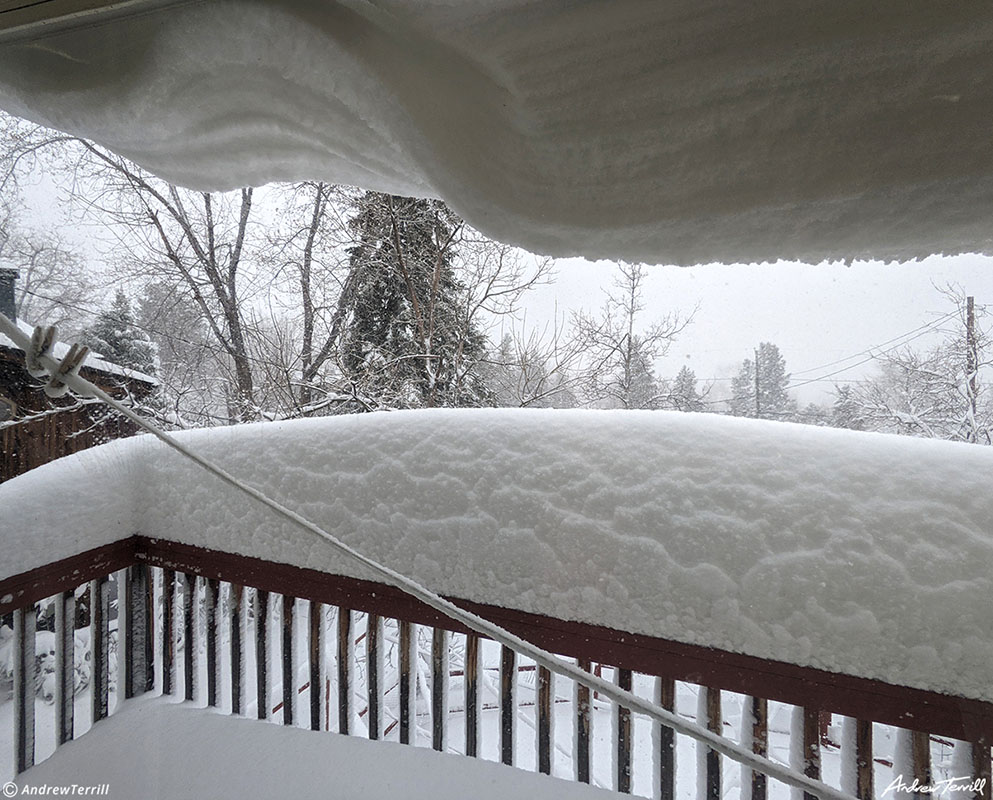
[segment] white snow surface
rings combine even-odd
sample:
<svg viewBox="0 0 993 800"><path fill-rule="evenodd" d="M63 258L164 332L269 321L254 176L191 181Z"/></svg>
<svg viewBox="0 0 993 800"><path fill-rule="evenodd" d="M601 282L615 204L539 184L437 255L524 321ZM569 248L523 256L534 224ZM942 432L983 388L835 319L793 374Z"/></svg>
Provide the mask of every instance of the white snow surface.
<svg viewBox="0 0 993 800"><path fill-rule="evenodd" d="M107 786L104 796L113 800L197 798L216 800L243 800L247 798L273 798L353 800L504 800L509 797L548 800L607 800L617 796L609 791L526 772L504 765L423 748L336 734L325 734L221 715L215 712L154 700L137 699L75 741L60 747L50 758L18 777L14 783L26 794L30 787Z"/></svg>
<svg viewBox="0 0 993 800"><path fill-rule="evenodd" d="M179 434L187 445L296 510L364 553L442 594L993 702L993 492L993 448L716 416L658 412L436 410L373 414L212 429ZM147 436L84 451L1 484L3 577L136 533L362 578L372 577L314 537L282 522Z"/></svg>
<svg viewBox="0 0 993 800"><path fill-rule="evenodd" d="M93 139L172 181L198 189L224 189L276 180L319 178L402 194L441 196L481 231L541 253L682 263L865 257L909 259L936 253L993 252L989 215L993 194L988 122L993 108L993 17L984 1L944 4L880 0L869 7L861 0L773 0L764 3L535 0L320 0L218 0L195 2L73 29L0 40L0 108Z"/></svg>

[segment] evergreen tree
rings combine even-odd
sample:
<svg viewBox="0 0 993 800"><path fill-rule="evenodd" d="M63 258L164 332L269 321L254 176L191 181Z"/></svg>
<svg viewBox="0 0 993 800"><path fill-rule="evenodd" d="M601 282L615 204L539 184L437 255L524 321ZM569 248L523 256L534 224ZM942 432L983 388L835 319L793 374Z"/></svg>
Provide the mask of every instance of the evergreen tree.
<svg viewBox="0 0 993 800"><path fill-rule="evenodd" d="M486 344L484 335L465 320L465 288L456 277L452 265L462 221L441 201L407 198L368 192L356 200L356 213L350 222L358 243L349 250L351 277L355 279L348 298L347 321L342 344L342 370L362 394L379 404L391 407L475 406L492 404L492 398L482 379L481 366Z"/></svg>
<svg viewBox="0 0 993 800"><path fill-rule="evenodd" d="M850 384L835 387L836 397L831 410L831 419L830 424L834 427L856 430L865 430L865 421L861 409L861 405L856 397Z"/></svg>
<svg viewBox="0 0 993 800"><path fill-rule="evenodd" d="M118 290L111 308L100 313L93 326L84 330L82 338L83 342L107 361L154 376L158 366L157 349L145 332L136 326L136 319L129 302L123 291Z"/></svg>
<svg viewBox="0 0 993 800"><path fill-rule="evenodd" d="M762 342L757 351L757 363L751 359L744 360L738 374L732 380L732 397L729 403L732 415L782 420L788 420L794 418L797 408L796 401L788 395L790 376L786 371L785 361L775 343ZM756 385L759 390L756 399Z"/></svg>
<svg viewBox="0 0 993 800"><path fill-rule="evenodd" d="M677 410L687 412L703 412L705 408L701 394L697 388L697 379L693 370L684 365L677 374L669 391L669 400L671 407Z"/></svg>

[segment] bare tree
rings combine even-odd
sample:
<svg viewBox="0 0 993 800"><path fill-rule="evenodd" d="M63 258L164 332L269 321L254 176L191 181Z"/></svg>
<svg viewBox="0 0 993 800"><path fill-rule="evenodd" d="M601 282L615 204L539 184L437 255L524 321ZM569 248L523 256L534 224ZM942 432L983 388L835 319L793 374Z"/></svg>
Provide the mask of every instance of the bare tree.
<svg viewBox="0 0 993 800"><path fill-rule="evenodd" d="M93 285L86 272L82 258L64 240L58 233L26 227L18 210L19 200L15 186L8 184L7 194L0 198L0 266L18 270L18 278L15 288L15 306L18 317L29 321L56 325L71 335L78 332L79 308L89 300Z"/></svg>
<svg viewBox="0 0 993 800"><path fill-rule="evenodd" d="M614 288L597 316L579 312L573 316L573 325L576 338L585 353L584 378L583 382L587 403L624 408L658 408L661 400L661 394L654 373L654 361L665 354L675 338L692 320L696 310L685 316L675 311L657 318L646 327L640 325L644 309L643 292L645 269L642 265L621 263Z"/></svg>
<svg viewBox="0 0 993 800"><path fill-rule="evenodd" d="M988 307L972 305L971 319L967 299L960 291L946 289L941 292L956 305L955 313L946 315L953 324L943 326L945 339L925 352L906 347L878 355L879 369L877 376L838 389L838 400L835 405L843 414L847 427L933 438L990 444L993 437L993 397L980 378L993 364Z"/></svg>

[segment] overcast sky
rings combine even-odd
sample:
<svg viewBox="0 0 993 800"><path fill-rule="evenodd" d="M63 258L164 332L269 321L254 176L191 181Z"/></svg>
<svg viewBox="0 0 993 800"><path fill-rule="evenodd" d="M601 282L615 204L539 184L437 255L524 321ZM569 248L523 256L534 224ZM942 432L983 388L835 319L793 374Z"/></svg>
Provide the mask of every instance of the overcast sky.
<svg viewBox="0 0 993 800"><path fill-rule="evenodd" d="M729 379L762 341L777 343L798 386L794 393L801 402L831 402L834 385L872 373L873 362L865 363L868 350L899 346L905 333L918 336L910 344L924 348L938 337L920 329L953 309L937 288L952 284L975 296L977 304L993 304L993 257L968 255L953 257L938 257L902 264L872 262L805 264L781 262L773 264L700 265L692 267L648 266L642 324L647 327L653 318L671 311L689 312L699 304L694 322L677 338L668 355L656 364L658 375L672 378L683 363L689 365L703 382L717 378L710 398L723 398L729 387ZM618 270L608 261L591 262L576 258L558 260L554 283L533 290L524 305L528 325L542 326L577 309L598 310ZM59 228L85 250L93 246L94 232L67 225L53 185L44 178L26 194L31 215Z"/></svg>
<svg viewBox="0 0 993 800"><path fill-rule="evenodd" d="M977 304L993 303L993 257L971 256L939 257L903 264L868 262L821 264L704 265L686 268L659 266L647 267L644 322L672 310L689 311L700 304L694 323L683 332L657 368L659 375L670 377L685 363L701 378L723 378L714 388L714 396L720 396L728 380L761 341L777 343L796 382L813 381L795 389L801 402L826 402L835 383L864 376L873 364L854 366L869 348L894 346L891 340L937 320L953 308L934 286L956 285L976 297ZM559 261L556 283L536 290L527 304L529 321L551 317L556 309L599 308L617 270L613 264L570 259ZM926 333L911 344L922 347L936 340ZM845 370L827 379L824 375Z"/></svg>

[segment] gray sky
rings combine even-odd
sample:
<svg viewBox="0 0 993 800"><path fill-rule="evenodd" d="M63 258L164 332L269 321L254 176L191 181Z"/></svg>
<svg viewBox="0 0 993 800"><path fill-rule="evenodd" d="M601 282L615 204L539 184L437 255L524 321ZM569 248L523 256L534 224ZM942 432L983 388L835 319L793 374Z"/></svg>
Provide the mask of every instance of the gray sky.
<svg viewBox="0 0 993 800"><path fill-rule="evenodd" d="M699 265L693 267L647 266L642 324L646 326L657 316L676 310L686 313L699 306L694 322L680 335L667 356L655 365L659 376L672 377L684 363L690 366L701 380L717 378L710 398L722 398L729 387L729 378L761 341L777 343L797 384L810 381L794 390L801 403L831 401L833 385L872 373L873 363L859 364L871 348L890 347L904 340L898 338L934 321L953 309L937 288L952 284L975 296L977 304L993 304L993 258L975 255L937 257L901 264L872 262L804 264L783 261L772 264ZM541 326L581 308L593 312L601 306L617 271L614 263L573 258L557 260L555 282L532 291L523 306L528 326ZM61 229L99 264L98 231L69 225L50 178L39 176L39 184L26 192L29 215ZM938 338L926 333L912 341L913 346L924 347Z"/></svg>
<svg viewBox="0 0 993 800"><path fill-rule="evenodd" d="M923 261L899 264L873 262L805 264L702 265L688 268L657 266L647 267L644 322L672 310L691 311L699 302L699 310L692 325L683 332L657 368L659 375L670 377L685 363L701 378L729 378L761 341L777 343L797 384L845 369L836 376L797 387L796 394L802 403L828 401L834 384L864 376L874 365L852 366L866 355L832 363L878 346L892 347L891 340L933 322L953 308L935 287L952 283L975 296L977 304L993 303L993 257L969 256L927 258ZM526 305L528 321L537 321L572 308L598 309L617 269L612 263L571 259L559 261L555 284L537 289ZM914 339L913 346L925 346L935 341L934 335ZM717 383L712 394L720 397L727 380Z"/></svg>

